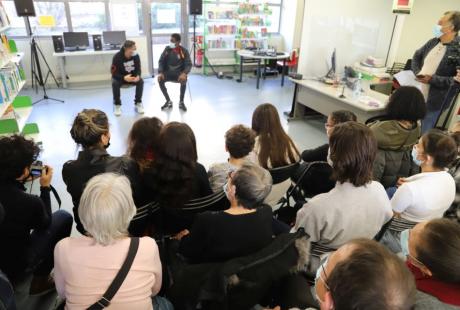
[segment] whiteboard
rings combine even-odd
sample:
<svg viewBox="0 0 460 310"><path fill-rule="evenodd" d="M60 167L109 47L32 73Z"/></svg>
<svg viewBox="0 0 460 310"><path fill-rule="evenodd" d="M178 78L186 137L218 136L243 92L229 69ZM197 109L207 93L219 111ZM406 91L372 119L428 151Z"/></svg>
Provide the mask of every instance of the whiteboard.
<svg viewBox="0 0 460 310"><path fill-rule="evenodd" d="M384 0L306 0L305 4L304 19L302 34L302 40L299 58L299 72L308 77L316 77L323 76L327 73L332 52L336 48L337 72L342 73L345 65L352 65L368 56L372 56L385 59L388 51L396 15L392 14L392 1Z"/></svg>

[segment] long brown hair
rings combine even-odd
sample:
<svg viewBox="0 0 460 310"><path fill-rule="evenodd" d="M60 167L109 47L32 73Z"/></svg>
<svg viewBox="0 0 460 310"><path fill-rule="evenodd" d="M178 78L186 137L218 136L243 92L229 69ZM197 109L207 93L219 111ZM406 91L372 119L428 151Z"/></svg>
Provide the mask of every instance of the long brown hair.
<svg viewBox="0 0 460 310"><path fill-rule="evenodd" d="M158 191L158 200L169 207L176 208L180 208L189 200L195 179L195 171L197 163L197 152L195 135L190 127L186 123L170 122L163 127L160 133L159 142L159 151L151 169L147 169L144 174L148 182L152 187L152 189Z"/></svg>
<svg viewBox="0 0 460 310"><path fill-rule="evenodd" d="M257 133L258 141L260 147L258 157L259 164L264 168L268 168L269 164L274 168L284 166L297 161L299 156L299 152L292 140L285 132L281 125L280 119L276 109L272 104L266 103L258 106L255 110L252 117L252 129Z"/></svg>
<svg viewBox="0 0 460 310"><path fill-rule="evenodd" d="M128 137L128 155L139 164L140 168L144 169L150 166L154 158L158 151L159 145L159 138L161 129L163 125L162 121L155 117L143 117L135 122L132 127Z"/></svg>

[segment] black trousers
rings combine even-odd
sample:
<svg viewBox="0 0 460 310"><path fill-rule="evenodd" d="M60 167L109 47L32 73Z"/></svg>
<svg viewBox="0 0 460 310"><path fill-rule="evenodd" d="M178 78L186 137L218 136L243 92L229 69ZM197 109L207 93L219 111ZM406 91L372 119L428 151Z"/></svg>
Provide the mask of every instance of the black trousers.
<svg viewBox="0 0 460 310"><path fill-rule="evenodd" d="M115 105L121 105L120 92L121 87L126 84L129 85L134 85L136 86L135 97L135 103L142 102L143 89L144 83L143 79L141 78L138 82L134 83L128 83L120 80L114 79L112 79L113 100Z"/></svg>
<svg viewBox="0 0 460 310"><path fill-rule="evenodd" d="M170 101L170 98L167 89L165 85L166 82L170 82L179 83L178 79L180 74L179 72L167 72L163 73L164 76L164 80L159 81L159 85L162 92L164 96L167 101ZM180 91L180 102L183 102L186 90L186 85L187 81L185 81L180 83L181 84Z"/></svg>

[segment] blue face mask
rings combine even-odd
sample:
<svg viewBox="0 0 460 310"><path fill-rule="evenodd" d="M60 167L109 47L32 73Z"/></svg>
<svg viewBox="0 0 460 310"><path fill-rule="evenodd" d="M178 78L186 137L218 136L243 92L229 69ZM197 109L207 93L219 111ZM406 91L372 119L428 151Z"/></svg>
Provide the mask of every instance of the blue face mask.
<svg viewBox="0 0 460 310"><path fill-rule="evenodd" d="M400 235L400 242L403 256L406 257L410 255L409 250L409 236L410 230L408 229L404 230L403 230Z"/></svg>
<svg viewBox="0 0 460 310"><path fill-rule="evenodd" d="M440 38L444 33L442 31L442 26L440 25L435 25L433 28L433 33L436 38Z"/></svg>
<svg viewBox="0 0 460 310"><path fill-rule="evenodd" d="M418 166L421 166L423 163L423 161L422 161L417 158L418 154L416 149L415 146L412 150L412 154L411 152L413 162Z"/></svg>

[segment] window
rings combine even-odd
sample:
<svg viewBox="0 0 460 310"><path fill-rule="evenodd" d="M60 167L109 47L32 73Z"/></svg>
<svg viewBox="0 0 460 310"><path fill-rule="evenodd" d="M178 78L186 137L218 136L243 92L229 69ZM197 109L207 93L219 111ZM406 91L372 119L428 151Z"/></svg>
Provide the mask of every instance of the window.
<svg viewBox="0 0 460 310"><path fill-rule="evenodd" d="M3 4L6 11L10 20L11 26L9 30L7 31L7 35L12 36L26 36L27 34L23 17L18 17L17 14L14 3L14 1L3 1Z"/></svg>
<svg viewBox="0 0 460 310"><path fill-rule="evenodd" d="M111 24L112 30L125 30L127 35L127 36L131 36L139 34L139 16L142 16L141 6L138 5L138 3L131 1L122 1L118 0L110 3L110 12ZM140 12L138 11L140 6Z"/></svg>
<svg viewBox="0 0 460 310"><path fill-rule="evenodd" d="M58 34L68 30L67 21L65 10L65 4L62 2L35 2L35 6L37 17L30 18L31 26L34 34L41 35L49 35ZM54 26L43 26L39 24L39 20L40 16L52 16L54 20L55 24Z"/></svg>
<svg viewBox="0 0 460 310"><path fill-rule="evenodd" d="M99 33L107 29L107 22L105 6L105 2L75 2L71 1L73 2L69 2L71 18L72 20L73 31L77 32L77 31L93 33Z"/></svg>

